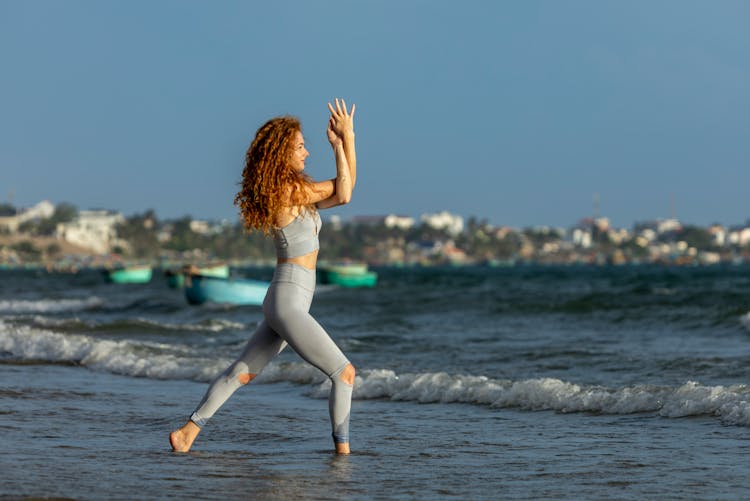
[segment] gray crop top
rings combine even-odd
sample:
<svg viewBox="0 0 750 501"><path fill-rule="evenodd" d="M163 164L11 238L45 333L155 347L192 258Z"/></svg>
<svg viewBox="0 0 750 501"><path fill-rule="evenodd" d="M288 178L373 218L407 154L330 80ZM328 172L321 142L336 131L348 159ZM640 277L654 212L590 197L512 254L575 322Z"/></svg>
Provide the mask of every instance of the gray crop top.
<svg viewBox="0 0 750 501"><path fill-rule="evenodd" d="M322 224L319 214L316 210L314 213L303 213L299 215L290 223L284 227L274 231L274 242L278 258L292 258L302 256L319 249L319 243L318 234Z"/></svg>

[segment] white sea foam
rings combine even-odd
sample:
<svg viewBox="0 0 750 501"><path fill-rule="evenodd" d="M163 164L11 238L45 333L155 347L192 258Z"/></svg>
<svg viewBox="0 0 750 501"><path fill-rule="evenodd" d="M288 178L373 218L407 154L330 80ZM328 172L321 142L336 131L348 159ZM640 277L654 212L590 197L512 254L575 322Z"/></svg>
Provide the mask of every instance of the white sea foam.
<svg viewBox="0 0 750 501"><path fill-rule="evenodd" d="M740 321L745 328L749 330L750 330L750 312L749 312L744 315L740 317Z"/></svg>
<svg viewBox="0 0 750 501"><path fill-rule="evenodd" d="M704 386L691 380L679 386L636 385L617 388L581 385L552 378L538 378L515 381L494 379L482 376L452 375L444 372L408 374L400 374L384 369L360 369L357 374L354 393L355 399L385 399L426 403L463 403L501 408L618 414L650 412L669 418L704 415L715 416L729 424L750 426L750 388L745 384L726 386ZM5 323L0 319L0 351L19 359L77 363L90 368L119 374L160 379L183 379L210 381L232 361L226 359L201 357L188 345L125 340L106 340L84 335L61 334L48 330ZM321 372L308 364L296 363L272 363L256 378L259 383L291 382L310 386L312 396L323 398L327 396L330 383Z"/></svg>
<svg viewBox="0 0 750 501"><path fill-rule="evenodd" d="M94 369L118 374L159 379L187 379L208 381L227 365L227 360L214 359L210 360L197 358L190 347L185 345L123 340L114 340L100 339L84 335L61 334L56 332L24 326L10 325L0 321L0 352L9 353L12 357L23 360L37 360L55 362L71 362Z"/></svg>
<svg viewBox="0 0 750 501"><path fill-rule="evenodd" d="M207 321L195 324L191 324L179 323L175 324L144 318L137 318L131 321L133 324L142 326L175 331L220 332L226 330L240 330L248 328L245 324L222 319L211 319ZM82 325L86 328L94 330L102 327L108 324L88 320L84 320L77 318L60 318L38 315L33 317L34 325L47 328L62 327L78 324ZM16 317L8 317L7 318L13 319Z"/></svg>
<svg viewBox="0 0 750 501"><path fill-rule="evenodd" d="M34 324L38 326L49 327L57 327L83 323L79 318L64 318L50 317L42 315L37 315L32 318ZM25 318L25 317L20 316L18 317L5 317L10 319Z"/></svg>
<svg viewBox="0 0 750 501"><path fill-rule="evenodd" d="M542 378L517 381L497 380L481 376L450 375L445 372L396 375L392 370L361 370L355 381L354 398L363 399L381 398L424 403L463 403L483 405L500 408L516 408L528 410L551 410L559 412L587 412L607 414L626 414L644 412L654 412L669 418L703 415L719 416L725 423L750 426L750 389L747 385L719 386L703 386L695 382L688 382L678 387L638 385L613 389L599 386L585 386L550 378ZM323 397L327 395L330 382L324 381L313 392L313 396Z"/></svg>
<svg viewBox="0 0 750 501"><path fill-rule="evenodd" d="M145 325L149 325L169 330L186 331L199 331L220 332L226 330L240 330L248 328L245 324L223 319L211 319L206 322L195 324L171 324L142 318L138 318L137 322Z"/></svg>
<svg viewBox="0 0 750 501"><path fill-rule="evenodd" d="M220 332L226 330L241 330L246 328L245 324L222 319L211 319L205 322L194 324L179 323L175 324L139 317L134 320L134 323L148 327L152 327L161 329L177 331Z"/></svg>
<svg viewBox="0 0 750 501"><path fill-rule="evenodd" d="M0 300L0 312L7 313L31 313L35 312L44 313L52 313L70 311L80 311L100 306L103 302L102 298L93 297L78 299L52 299L30 300Z"/></svg>

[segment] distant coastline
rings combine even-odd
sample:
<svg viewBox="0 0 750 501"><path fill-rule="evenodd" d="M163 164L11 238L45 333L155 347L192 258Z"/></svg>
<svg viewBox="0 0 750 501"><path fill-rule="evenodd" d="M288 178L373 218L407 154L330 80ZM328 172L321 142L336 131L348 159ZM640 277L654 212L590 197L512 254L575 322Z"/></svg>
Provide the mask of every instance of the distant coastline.
<svg viewBox="0 0 750 501"><path fill-rule="evenodd" d="M640 222L629 229L613 227L606 217L585 217L569 228L534 227L526 228L498 227L476 218L468 219L444 211L422 215L419 219L398 215L360 216L344 221L335 215L326 219L321 236L321 260L332 262L361 262L376 266L408 266L473 265L504 266L529 263L567 265L645 264L688 265L741 264L750 262L750 222L731 227L714 224L707 228L684 224L674 218ZM0 207L0 265L7 267L41 266L62 270L140 263L155 266L176 266L220 261L237 263L274 264L273 244L259 232L248 233L239 222L213 222L186 217L161 221L153 210L126 217L120 213L108 210L80 210L69 204L54 205L45 200L32 207L20 210L7 205Z"/></svg>

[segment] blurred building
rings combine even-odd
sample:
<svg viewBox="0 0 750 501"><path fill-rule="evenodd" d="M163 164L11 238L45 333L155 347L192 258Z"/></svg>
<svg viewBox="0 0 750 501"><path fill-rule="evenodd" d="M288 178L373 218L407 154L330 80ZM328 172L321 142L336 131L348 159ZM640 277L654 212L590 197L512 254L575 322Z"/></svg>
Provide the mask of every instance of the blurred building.
<svg viewBox="0 0 750 501"><path fill-rule="evenodd" d="M415 220L408 216L401 216L392 214L385 217L384 223L387 228L398 228L403 230L407 230L412 228L415 224Z"/></svg>
<svg viewBox="0 0 750 501"><path fill-rule="evenodd" d="M20 225L26 222L36 220L46 219L50 217L54 214L55 208L54 204L46 200L44 200L29 208L23 209L16 214L17 215L0 217L0 229L4 229L10 233L16 233Z"/></svg>
<svg viewBox="0 0 750 501"><path fill-rule="evenodd" d="M464 227L464 219L460 216L451 214L445 211L433 214L423 214L420 219L421 219L422 223L434 229L443 230L450 234L455 236L461 233Z"/></svg>
<svg viewBox="0 0 750 501"><path fill-rule="evenodd" d="M80 211L77 218L70 222L57 224L57 237L62 240L89 249L98 254L105 254L111 252L114 246L123 244L117 238L116 225L125 221L124 216L120 213L104 210L91 210L87 211Z"/></svg>

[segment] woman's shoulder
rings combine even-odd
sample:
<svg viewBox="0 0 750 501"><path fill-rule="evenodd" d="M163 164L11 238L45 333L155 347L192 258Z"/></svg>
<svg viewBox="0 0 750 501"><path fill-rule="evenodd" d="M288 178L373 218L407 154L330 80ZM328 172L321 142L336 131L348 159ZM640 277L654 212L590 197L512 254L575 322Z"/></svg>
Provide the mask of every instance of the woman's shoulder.
<svg viewBox="0 0 750 501"><path fill-rule="evenodd" d="M287 212L277 215L274 221L275 229L279 230L284 228L290 224L299 217L299 213L294 213Z"/></svg>
<svg viewBox="0 0 750 501"><path fill-rule="evenodd" d="M297 206L286 209L275 217L275 226L277 230L283 229L298 220L304 219L306 217L311 217L318 220L320 219L317 209L314 207L307 207Z"/></svg>

